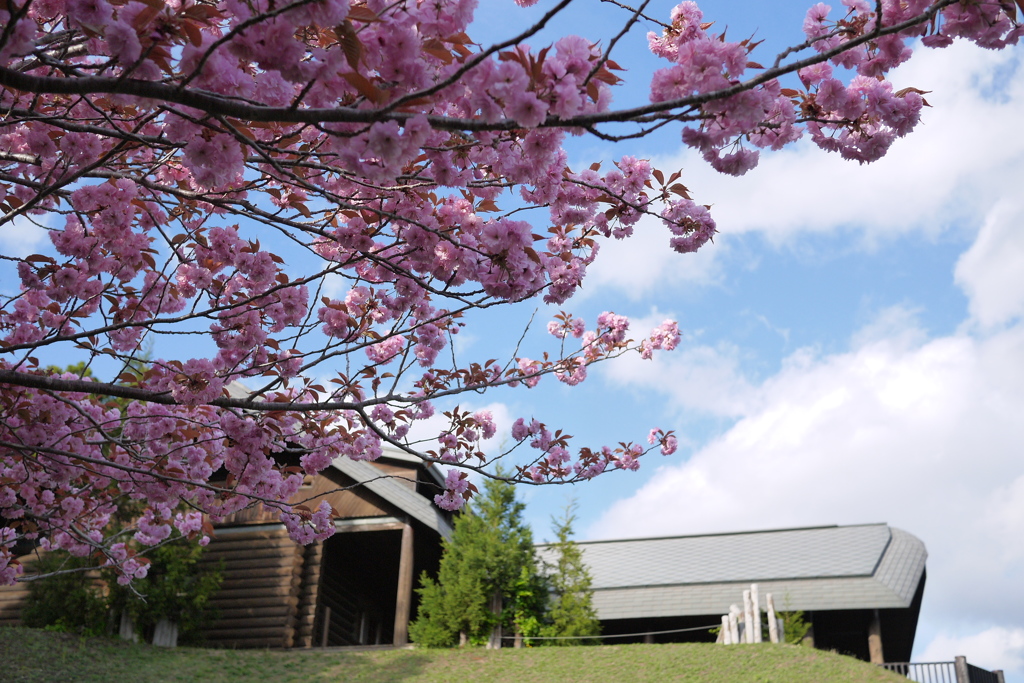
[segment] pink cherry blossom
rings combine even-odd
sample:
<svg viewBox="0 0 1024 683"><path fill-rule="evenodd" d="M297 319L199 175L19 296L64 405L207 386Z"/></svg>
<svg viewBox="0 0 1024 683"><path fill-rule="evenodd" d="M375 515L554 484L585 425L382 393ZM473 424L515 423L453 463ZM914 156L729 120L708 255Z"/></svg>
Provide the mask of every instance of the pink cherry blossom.
<svg viewBox="0 0 1024 683"><path fill-rule="evenodd" d="M161 543L175 533L201 537L206 524L257 504L276 512L298 542L321 540L333 533L332 510L291 504L306 475L315 475L340 457L374 462L388 444L432 462L452 463L437 505L457 511L475 491L463 469L490 460L480 450L498 431L492 413L459 407L459 399L499 388L535 388L546 374L570 386L585 381L592 366L635 351L645 359L679 347L681 330L670 320L644 335L621 313L603 312L591 328L569 310L556 314L537 344L531 336L500 358L452 343L480 310L528 301L564 306L580 291L605 239L628 239L652 216L668 229L668 247L684 255L709 245L718 229L709 207L691 195L682 172L669 176L634 155L582 165L563 147L569 136L635 137L663 127L722 174L743 175L765 155L806 137L821 149L864 164L877 160L923 120L923 90L893 87L886 76L920 49L963 39L994 50L1018 43L1024 30L1008 3L940 0L852 0L810 7L802 26L809 43L776 57L730 34L692 0L679 3L645 42L658 61L642 102L612 102L620 76L631 76L629 36L557 36L551 45L489 45L472 24L476 1L454 0L168 3L159 11L138 0L37 0L0 9L0 97L5 115L0 137L0 230L32 220L50 235L38 254L0 254L0 413L0 584L17 581L23 569L12 553L24 541L100 559L126 582L145 576L149 565L135 549ZM582 481L615 469L636 470L647 453L677 451L673 431L652 430L646 445L587 446L537 418L514 420L511 447L527 458L511 479L540 483ZM144 509L122 536L108 525L122 500L138 500ZM43 369L40 358L87 367L94 377ZM416 427L442 419L434 444L415 441ZM282 465L297 454L301 473Z"/></svg>

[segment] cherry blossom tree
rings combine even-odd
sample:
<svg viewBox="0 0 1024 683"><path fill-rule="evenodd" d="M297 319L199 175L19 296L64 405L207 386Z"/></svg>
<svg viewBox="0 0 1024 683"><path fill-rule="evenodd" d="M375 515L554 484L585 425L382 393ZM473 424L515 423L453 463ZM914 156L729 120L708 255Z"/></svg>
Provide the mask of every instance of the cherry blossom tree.
<svg viewBox="0 0 1024 683"><path fill-rule="evenodd" d="M560 306L578 290L603 238L626 239L643 216L660 217L670 249L691 253L712 239L716 223L679 180L628 154L611 164L571 169L562 145L568 135L622 141L670 128L722 173L740 175L756 165L760 149L777 150L805 135L823 149L863 163L877 159L918 122L925 101L915 88L895 91L884 76L920 46L935 48L962 37L994 50L1018 42L1017 0L850 0L809 8L802 42L759 65L755 42L726 40L692 2L682 2L666 17L651 16L647 1L617 2L623 17L600 45L572 35L540 48L526 45L571 3L556 1L530 29L493 45L476 44L468 32L477 0L7 0L0 11L0 230L43 227L50 241L37 255L0 255L0 582L15 582L21 570L12 550L20 540L102 557L128 581L145 574L146 563L106 527L120 501L143 501L146 509L131 532L141 544L158 545L177 530L201 537L204 523L258 502L278 509L294 538L305 543L331 534L331 510L288 506L303 479L340 456L373 460L386 443L452 468L436 504L455 510L474 492L465 471L494 472L479 443L497 429L489 413L450 409L431 443L413 440L409 429L461 394L552 380L578 385L592 364L627 353L672 350L680 336L673 321L631 338L626 318L608 311L591 324L564 312L547 326L557 340L541 358L459 359L451 342L474 310L536 299ZM634 469L645 452L675 450L672 432L653 429L647 442L583 448L546 424L527 418L514 423L510 444L533 455L511 478L526 483L573 482L616 468ZM612 105L623 36L640 23L653 28L648 47L665 64L651 78L648 102ZM43 369L56 359L113 369L109 381ZM157 352L143 373L133 371L147 343Z"/></svg>

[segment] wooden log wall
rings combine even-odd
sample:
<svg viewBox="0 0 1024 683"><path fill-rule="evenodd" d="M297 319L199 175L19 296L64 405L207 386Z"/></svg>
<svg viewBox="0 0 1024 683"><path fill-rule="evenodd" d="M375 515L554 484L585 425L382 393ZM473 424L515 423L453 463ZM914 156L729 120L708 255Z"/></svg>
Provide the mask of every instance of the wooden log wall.
<svg viewBox="0 0 1024 683"><path fill-rule="evenodd" d="M321 548L319 544L304 548L291 540L282 525L252 527L239 530L221 529L211 542L200 561L204 568L213 569L220 567L222 582L220 590L211 598L210 605L217 615L216 620L203 631L207 646L236 648L307 647L311 644L313 614L315 610L317 586L319 580Z"/></svg>

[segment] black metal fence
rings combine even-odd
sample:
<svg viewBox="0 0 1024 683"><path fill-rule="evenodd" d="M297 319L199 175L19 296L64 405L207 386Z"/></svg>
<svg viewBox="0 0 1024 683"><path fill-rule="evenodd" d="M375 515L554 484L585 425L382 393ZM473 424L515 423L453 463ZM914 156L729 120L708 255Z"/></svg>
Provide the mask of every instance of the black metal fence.
<svg viewBox="0 0 1024 683"><path fill-rule="evenodd" d="M918 683L1006 683L1002 670L989 671L967 663L965 657L959 656L952 662L914 663L905 662L897 663L887 663L880 665L884 668L904 676Z"/></svg>
<svg viewBox="0 0 1024 683"><path fill-rule="evenodd" d="M919 683L958 683L956 675L954 662L938 662L936 663L887 663L880 665L886 669L895 672Z"/></svg>
<svg viewBox="0 0 1024 683"><path fill-rule="evenodd" d="M1005 683L1002 670L989 671L967 663L968 675L968 679L970 683Z"/></svg>

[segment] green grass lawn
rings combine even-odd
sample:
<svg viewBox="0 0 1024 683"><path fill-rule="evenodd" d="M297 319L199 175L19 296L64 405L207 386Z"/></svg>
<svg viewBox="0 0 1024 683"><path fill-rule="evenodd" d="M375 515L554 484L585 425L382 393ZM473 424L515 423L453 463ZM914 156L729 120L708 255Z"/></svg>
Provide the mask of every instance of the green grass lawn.
<svg viewBox="0 0 1024 683"><path fill-rule="evenodd" d="M106 639L80 637L19 628L0 628L0 679L9 683L49 683L59 681L145 682L188 681L277 683L286 681L433 682L478 681L520 683L535 681L633 683L644 681L675 681L701 683L827 683L895 682L907 679L854 659L805 647L770 645L727 646L704 644L637 645L485 651L474 648L455 650L297 651L241 651L194 648L164 649Z"/></svg>

